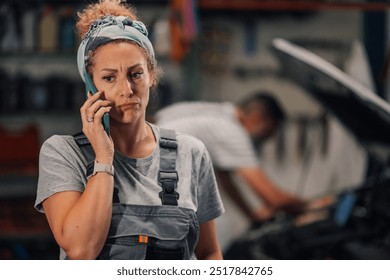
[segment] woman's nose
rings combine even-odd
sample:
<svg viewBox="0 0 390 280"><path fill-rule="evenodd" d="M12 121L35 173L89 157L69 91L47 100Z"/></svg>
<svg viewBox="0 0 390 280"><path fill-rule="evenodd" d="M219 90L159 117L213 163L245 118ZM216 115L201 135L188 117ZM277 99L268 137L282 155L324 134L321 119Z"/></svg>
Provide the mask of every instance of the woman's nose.
<svg viewBox="0 0 390 280"><path fill-rule="evenodd" d="M131 82L126 78L124 78L121 83L120 90L120 95L123 97L128 97L132 95L133 95L133 91Z"/></svg>

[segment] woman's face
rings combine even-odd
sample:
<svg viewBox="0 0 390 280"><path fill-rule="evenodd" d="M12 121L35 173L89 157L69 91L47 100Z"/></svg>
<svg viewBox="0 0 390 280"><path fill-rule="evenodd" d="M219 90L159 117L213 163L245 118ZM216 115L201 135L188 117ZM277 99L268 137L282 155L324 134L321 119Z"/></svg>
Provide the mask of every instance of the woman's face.
<svg viewBox="0 0 390 280"><path fill-rule="evenodd" d="M129 42L121 42L117 43L109 43L100 47L95 51L94 58L94 63L92 70L93 81L97 89L103 92L102 96L107 100L111 101L112 108L110 112L110 117L112 121L125 124L133 123L141 117L144 119L147 105L149 101L149 92L152 85L152 76L148 69L146 57L139 47Z"/></svg>

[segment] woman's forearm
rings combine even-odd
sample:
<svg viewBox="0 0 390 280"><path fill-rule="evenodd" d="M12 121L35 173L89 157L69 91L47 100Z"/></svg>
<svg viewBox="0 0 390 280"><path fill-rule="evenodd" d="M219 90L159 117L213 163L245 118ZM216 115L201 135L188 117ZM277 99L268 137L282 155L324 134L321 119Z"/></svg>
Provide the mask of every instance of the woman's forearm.
<svg viewBox="0 0 390 280"><path fill-rule="evenodd" d="M65 218L62 225L60 245L71 259L95 259L98 255L103 247L106 239L111 221L112 211L112 201L114 181L112 176L101 171L89 179L84 192L69 212Z"/></svg>

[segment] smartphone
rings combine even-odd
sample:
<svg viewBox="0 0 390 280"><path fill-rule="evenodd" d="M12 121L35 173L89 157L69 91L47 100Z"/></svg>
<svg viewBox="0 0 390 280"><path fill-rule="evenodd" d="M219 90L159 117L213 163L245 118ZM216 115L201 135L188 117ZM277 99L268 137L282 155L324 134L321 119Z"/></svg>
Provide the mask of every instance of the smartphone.
<svg viewBox="0 0 390 280"><path fill-rule="evenodd" d="M94 84L90 75L86 73L85 76L86 92L88 97L88 92L90 92L93 94L94 94L98 91ZM102 122L105 132L106 130L107 135L110 135L109 120L109 115L108 113L104 113L102 120Z"/></svg>

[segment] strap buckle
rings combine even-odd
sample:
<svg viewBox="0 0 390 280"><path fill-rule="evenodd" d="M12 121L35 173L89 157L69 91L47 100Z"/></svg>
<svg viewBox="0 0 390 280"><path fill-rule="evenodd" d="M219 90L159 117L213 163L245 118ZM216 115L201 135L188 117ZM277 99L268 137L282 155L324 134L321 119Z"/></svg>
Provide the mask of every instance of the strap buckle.
<svg viewBox="0 0 390 280"><path fill-rule="evenodd" d="M173 193L177 186L177 183L179 179L177 171L164 171L160 170L158 174L158 180L161 184L165 192L170 194Z"/></svg>
<svg viewBox="0 0 390 280"><path fill-rule="evenodd" d="M158 180L160 183L163 190L159 193L159 195L164 204L173 205L177 205L177 201L179 198L179 193L175 191L179 179L178 174L176 171L161 171L160 169L158 176Z"/></svg>

